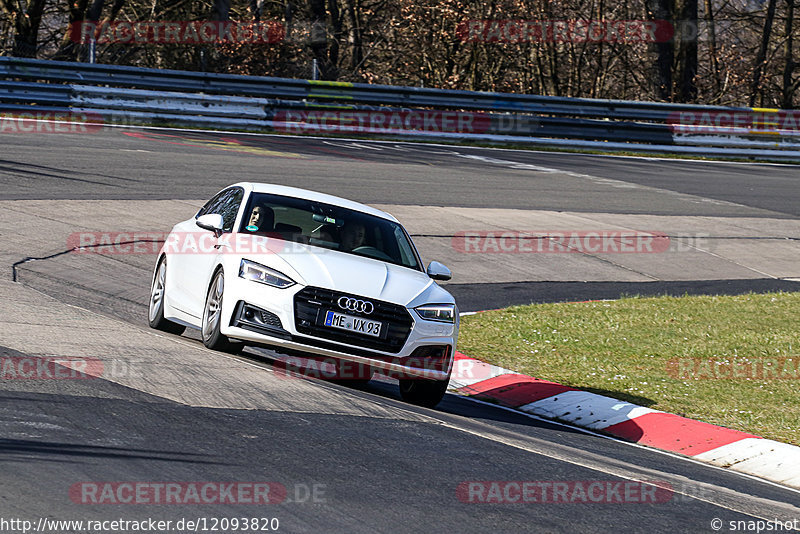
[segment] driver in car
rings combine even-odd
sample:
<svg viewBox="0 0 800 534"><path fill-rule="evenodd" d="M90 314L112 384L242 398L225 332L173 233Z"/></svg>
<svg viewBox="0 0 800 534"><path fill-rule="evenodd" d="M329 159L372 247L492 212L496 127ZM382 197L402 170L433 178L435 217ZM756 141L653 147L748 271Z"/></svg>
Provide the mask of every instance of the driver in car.
<svg viewBox="0 0 800 534"><path fill-rule="evenodd" d="M364 225L358 222L349 222L340 230L340 250L351 251L359 247L363 246L366 240L366 233Z"/></svg>
<svg viewBox="0 0 800 534"><path fill-rule="evenodd" d="M263 205L257 205L252 209L248 223L247 230L251 231L270 232L273 230L274 220L274 212L270 207Z"/></svg>

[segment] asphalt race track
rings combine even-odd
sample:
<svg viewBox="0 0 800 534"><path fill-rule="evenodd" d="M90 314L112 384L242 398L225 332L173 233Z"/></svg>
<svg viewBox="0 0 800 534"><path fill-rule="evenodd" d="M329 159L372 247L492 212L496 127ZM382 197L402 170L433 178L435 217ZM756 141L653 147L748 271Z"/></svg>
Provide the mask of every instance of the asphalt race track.
<svg viewBox="0 0 800 534"><path fill-rule="evenodd" d="M622 294L733 293L797 288L800 195L798 167L593 156L398 143L148 130L107 130L92 134L0 136L0 256L4 275L0 280L0 356L6 359L91 358L99 367L92 380L4 380L1 384L0 519L100 520L278 518L278 532L712 532L712 520L730 521L800 520L800 493L762 481L450 395L434 411L401 403L394 383L376 380L363 389L289 376L257 350L235 357L207 351L194 335L172 336L149 330L144 323L153 252L98 254L70 249L78 233L165 232L221 188L237 181L264 181L320 190L388 209L409 228L425 260L438 259L454 268L453 290L463 311L520 303L617 297ZM564 254L463 253L454 239L461 231L585 231L612 229L654 230L670 235L670 248L659 254L572 253ZM280 502L270 503L93 503L80 488L121 483L271 483L287 492ZM574 487L607 486L647 480L662 498L641 502L634 493L569 503L551 495L542 502L477 502L490 493L464 494L459 487L489 488L487 481L506 481L500 500L514 500L514 480ZM64 526L52 532L86 532Z"/></svg>

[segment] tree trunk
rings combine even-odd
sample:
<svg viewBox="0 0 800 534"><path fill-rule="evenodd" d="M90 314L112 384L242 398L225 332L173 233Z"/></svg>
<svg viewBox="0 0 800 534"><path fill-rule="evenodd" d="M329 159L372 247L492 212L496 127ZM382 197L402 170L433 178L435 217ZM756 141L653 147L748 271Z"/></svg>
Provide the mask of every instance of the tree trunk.
<svg viewBox="0 0 800 534"><path fill-rule="evenodd" d="M360 0L347 0L347 12L349 21L348 40L351 50L350 67L354 74L361 66L364 59L363 50L362 33L360 11Z"/></svg>
<svg viewBox="0 0 800 534"><path fill-rule="evenodd" d="M654 92L654 96L657 100L668 101L672 101L672 88L673 84L672 75L672 67L674 59L674 47L675 35L671 41L653 43L652 48L656 56L656 60L653 66ZM673 4L672 0L647 0L648 9L650 20L668 20L673 21L672 13L673 9Z"/></svg>
<svg viewBox="0 0 800 534"><path fill-rule="evenodd" d="M284 12L285 36L285 41L291 41L292 37L293 27L295 8L291 1L287 1L285 5Z"/></svg>
<svg viewBox="0 0 800 534"><path fill-rule="evenodd" d="M215 21L226 21L230 20L230 10L231 4L230 0L213 0L213 5L210 20Z"/></svg>
<svg viewBox="0 0 800 534"><path fill-rule="evenodd" d="M332 80L337 80L339 70L338 68L340 55L340 45L343 32L343 16L339 8L338 0L328 0L328 10L330 14L332 33L332 38L329 44L328 61L329 66L327 79Z"/></svg>
<svg viewBox="0 0 800 534"><path fill-rule="evenodd" d="M329 46L328 41L328 36L327 13L325 4L325 0L309 0L309 5L311 17L311 41L310 45L313 57L317 60L320 76L324 80L336 80L337 74L334 65L331 65L328 55Z"/></svg>
<svg viewBox="0 0 800 534"><path fill-rule="evenodd" d="M763 69L765 62L776 8L777 0L768 0L768 4L767 11L761 43L759 48L754 67L753 77L750 90L749 107L755 106L756 99L760 94L760 88ZM763 104L763 94L761 100Z"/></svg>
<svg viewBox="0 0 800 534"><path fill-rule="evenodd" d="M249 8L255 22L259 22L261 19L263 11L263 4L264 0L249 0Z"/></svg>
<svg viewBox="0 0 800 534"><path fill-rule="evenodd" d="M83 23L85 19L86 8L88 4L88 0L77 0L73 2L67 2L69 9L69 30L65 33L60 46L53 59L63 61L76 61L81 47L80 43L73 40L75 35L79 38L83 33L79 31L75 34L72 33L72 28Z"/></svg>
<svg viewBox="0 0 800 534"><path fill-rule="evenodd" d="M793 108L793 98L796 87L793 83L793 73L796 67L800 66L793 58L793 28L794 6L794 0L786 0L787 12L786 10L785 29L786 39L784 45L784 53L785 59L783 75L781 107L785 109L789 109Z"/></svg>
<svg viewBox="0 0 800 534"><path fill-rule="evenodd" d="M713 96L712 100L715 100L721 96L721 82L717 55L716 28L714 19L713 4L713 0L705 0L705 17L708 25L709 39L708 43L712 77L712 86Z"/></svg>
<svg viewBox="0 0 800 534"><path fill-rule="evenodd" d="M88 10L86 15L86 19L90 21L95 22L99 21L102 14L102 11L104 6L105 0L93 0L91 5Z"/></svg>
<svg viewBox="0 0 800 534"><path fill-rule="evenodd" d="M6 12L10 16L15 28L14 41L11 55L17 57L23 57L36 58L38 42L38 33L42 15L47 0L29 0L26 9L21 1L14 3L10 0L0 0L0 11Z"/></svg>
<svg viewBox="0 0 800 534"><path fill-rule="evenodd" d="M678 56L677 75L678 81L677 100L684 103L697 101L697 88L695 79L697 75L697 64L698 0L679 0L678 18L679 24Z"/></svg>

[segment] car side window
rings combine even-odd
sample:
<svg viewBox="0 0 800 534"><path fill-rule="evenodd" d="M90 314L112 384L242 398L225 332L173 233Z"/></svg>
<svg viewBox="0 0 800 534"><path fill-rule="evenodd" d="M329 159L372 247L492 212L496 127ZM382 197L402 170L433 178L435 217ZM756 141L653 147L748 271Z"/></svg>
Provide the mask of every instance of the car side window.
<svg viewBox="0 0 800 534"><path fill-rule="evenodd" d="M218 205L220 198L224 196L227 192L227 190L219 193L213 197L200 209L195 218L211 213L211 214L216 213L215 209Z"/></svg>
<svg viewBox="0 0 800 534"><path fill-rule="evenodd" d="M218 205L213 213L217 213L223 216L223 231L228 232L232 231L235 219L242 201L243 195L243 190L239 188L235 188L227 191L219 200Z"/></svg>
<svg viewBox="0 0 800 534"><path fill-rule="evenodd" d="M237 187L223 191L207 203L198 215L215 214L223 215L223 231L228 232L232 231L235 220L244 195L243 189Z"/></svg>

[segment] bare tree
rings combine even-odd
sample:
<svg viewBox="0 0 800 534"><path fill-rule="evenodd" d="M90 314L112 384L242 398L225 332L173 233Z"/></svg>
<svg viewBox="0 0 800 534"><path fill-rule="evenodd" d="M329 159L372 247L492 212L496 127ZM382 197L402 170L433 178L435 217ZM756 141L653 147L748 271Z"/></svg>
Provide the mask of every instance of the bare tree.
<svg viewBox="0 0 800 534"><path fill-rule="evenodd" d="M11 19L14 29L14 42L11 55L19 57L36 57L38 40L38 33L46 0L5 0L0 0L0 11Z"/></svg>
<svg viewBox="0 0 800 534"><path fill-rule="evenodd" d="M784 27L785 34L784 51L784 65L782 79L781 107L785 109L793 108L793 98L795 93L800 85L800 80L793 82L793 71L800 68L800 62L794 61L793 49L794 13L794 0L786 0L785 26Z"/></svg>
<svg viewBox="0 0 800 534"><path fill-rule="evenodd" d="M213 0L213 5L211 13L210 20L217 21L226 21L230 20L231 0Z"/></svg>
<svg viewBox="0 0 800 534"><path fill-rule="evenodd" d="M308 0L308 5L311 22L310 48L312 53L312 57L316 59L321 77L325 80L333 80L337 79L338 69L336 65L332 63L329 54L328 25L328 15L325 0Z"/></svg>
<svg viewBox="0 0 800 534"><path fill-rule="evenodd" d="M705 18L708 30L708 53L710 64L712 79L712 90L715 97L719 95L721 91L721 85L716 36L716 29L714 17L714 11L713 0L705 0Z"/></svg>
<svg viewBox="0 0 800 534"><path fill-rule="evenodd" d="M95 27L100 23L106 0L93 0L90 6L89 0L77 0L69 4L69 28L65 32L60 46L53 59L72 61L82 58L87 52L86 45L80 42L83 33L79 26L85 22L93 23ZM126 0L114 0L110 12L102 21L110 22L115 20L125 5Z"/></svg>
<svg viewBox="0 0 800 534"><path fill-rule="evenodd" d="M697 87L695 81L697 75L698 61L697 29L698 25L698 0L678 0L677 17L679 22L677 25L678 31L675 45L677 50L677 81L676 100L680 102L694 102L697 98Z"/></svg>
<svg viewBox="0 0 800 534"><path fill-rule="evenodd" d="M763 70L766 59L776 8L777 0L768 0L766 16L760 46L755 60L752 81L750 88L749 106L753 107L760 94L763 103L763 95L760 90Z"/></svg>
<svg viewBox="0 0 800 534"><path fill-rule="evenodd" d="M673 84L672 73L672 67L674 59L674 50L673 45L674 41L667 42L663 41L659 41L652 44L656 56L656 60L652 67L653 71L654 95L657 100L672 101L672 88ZM673 8L673 4L671 0L647 0L649 18L654 21L673 20L672 14Z"/></svg>
<svg viewBox="0 0 800 534"><path fill-rule="evenodd" d="M748 0L653 0L614 2L603 0L298 0L15 0L0 0L0 53L81 61L87 48L72 40L67 25L84 22L141 21L221 20L282 23L285 33L278 42L202 44L104 43L97 46L98 62L178 69L206 69L218 72L308 78L313 58L317 60L322 79L432 87L586 97L693 102L741 106L751 102L769 102L772 106L798 107L800 61L795 57L800 25L796 24L797 0L763 0L763 7L754 12ZM614 22L644 20L670 21L676 30L673 36L658 34L655 42L619 36L626 24ZM570 21L591 21L614 25L609 38L562 37L573 30ZM509 32L515 21L544 29L545 35L528 34L516 39ZM484 34L475 39L464 37L463 27L470 21L486 24ZM694 31L700 7L703 28Z"/></svg>
<svg viewBox="0 0 800 534"><path fill-rule="evenodd" d="M262 17L264 0L249 0L249 8L255 22L256 21L260 21Z"/></svg>
<svg viewBox="0 0 800 534"><path fill-rule="evenodd" d="M350 68L353 73L360 68L364 59L362 35L361 16L361 4L360 0L346 0L346 8L349 25L348 34L348 44L351 48L351 53Z"/></svg>

